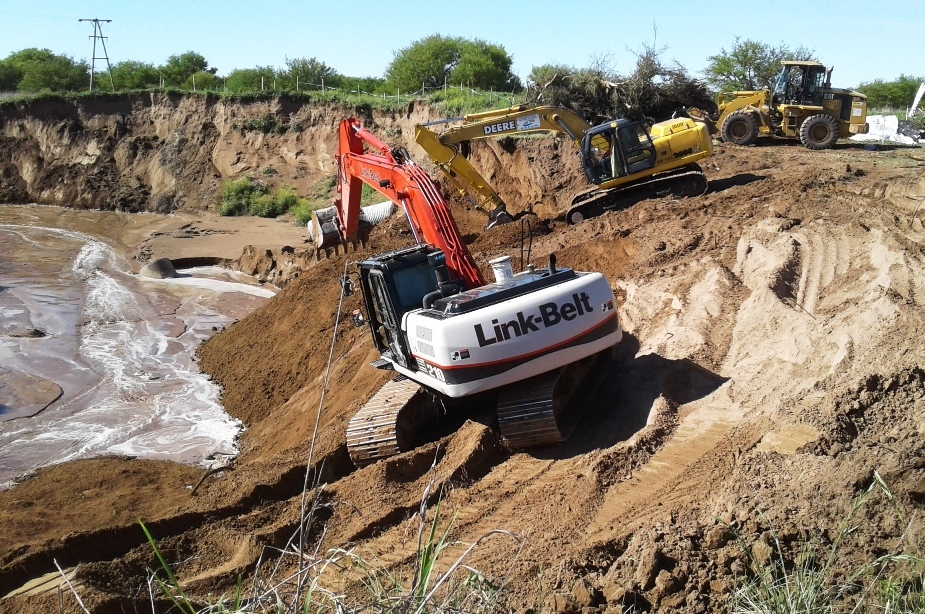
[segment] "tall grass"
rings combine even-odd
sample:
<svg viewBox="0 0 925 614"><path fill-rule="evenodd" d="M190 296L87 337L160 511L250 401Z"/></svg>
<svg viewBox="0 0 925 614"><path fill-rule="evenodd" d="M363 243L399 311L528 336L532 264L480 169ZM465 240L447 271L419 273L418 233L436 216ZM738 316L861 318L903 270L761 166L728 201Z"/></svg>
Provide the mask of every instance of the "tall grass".
<svg viewBox="0 0 925 614"><path fill-rule="evenodd" d="M323 486L318 487L311 506L306 509L299 528L284 549L265 548L247 591L240 577L233 595L209 601L189 598L146 527L142 526L160 569L148 569L151 602L162 596L171 601L178 610L187 614L204 614L214 612L231 612L243 614L298 612L375 612L413 614L458 612L485 613L496 611L504 586L488 581L481 572L465 565L466 558L482 543L493 536L507 536L523 547L524 539L507 531L495 530L485 533L441 572L445 551L459 543L449 540L453 519L440 531L442 490L431 513L428 504L434 482L433 477L423 493L418 513L418 537L410 568L392 569L375 561L370 561L358 553L356 546L336 547L322 552L317 545L314 551L307 552L304 544L300 547L300 533L308 531L321 506L319 496ZM519 548L512 558L512 566L519 553Z"/></svg>

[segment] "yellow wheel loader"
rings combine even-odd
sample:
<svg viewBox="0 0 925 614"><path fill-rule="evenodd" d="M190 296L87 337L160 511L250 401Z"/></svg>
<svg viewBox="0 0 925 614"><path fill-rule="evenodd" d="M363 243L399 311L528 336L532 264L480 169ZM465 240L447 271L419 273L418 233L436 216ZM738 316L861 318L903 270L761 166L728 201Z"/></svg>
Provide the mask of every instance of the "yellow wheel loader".
<svg viewBox="0 0 925 614"><path fill-rule="evenodd" d="M838 139L856 134L866 134L869 129L867 122L867 97L856 91L830 87L832 69L814 61L784 61L773 90L737 91L720 94L717 115L711 115L697 108L687 109L690 118L706 123L712 135L719 133L724 141L738 145L751 145L759 137L770 137L798 139L809 149L817 150L831 148Z"/></svg>

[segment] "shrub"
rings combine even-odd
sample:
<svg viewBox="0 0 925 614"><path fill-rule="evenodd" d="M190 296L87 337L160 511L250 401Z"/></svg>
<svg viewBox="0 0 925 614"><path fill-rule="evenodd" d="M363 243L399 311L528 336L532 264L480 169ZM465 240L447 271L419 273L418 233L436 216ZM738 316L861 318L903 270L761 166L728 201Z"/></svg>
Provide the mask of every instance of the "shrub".
<svg viewBox="0 0 925 614"><path fill-rule="evenodd" d="M274 218L288 211L281 204L278 199L277 194L267 194L258 195L251 201L248 213L252 215L268 218Z"/></svg>
<svg viewBox="0 0 925 614"><path fill-rule="evenodd" d="M308 199L299 196L293 187L283 186L272 193L265 184L249 177L244 177L227 183L223 187L223 197L219 209L219 214L224 216L237 215L253 215L263 217L276 217L285 213L290 212L303 224L307 222L313 210L325 205L321 202L311 204Z"/></svg>
<svg viewBox="0 0 925 614"><path fill-rule="evenodd" d="M246 214L250 211L251 205L255 197L268 191L265 185L261 183L253 181L250 177L243 177L243 178L227 183L223 186L222 195L222 201L219 207L219 214L223 216L242 215Z"/></svg>
<svg viewBox="0 0 925 614"><path fill-rule="evenodd" d="M289 211L300 204L300 202L305 200L298 195L295 191L295 189L289 186L283 186L276 192L275 196L281 208L285 211Z"/></svg>
<svg viewBox="0 0 925 614"><path fill-rule="evenodd" d="M305 226L311 218L311 213L322 205L313 206L305 199L300 199L300 202L295 206L289 210L299 225Z"/></svg>
<svg viewBox="0 0 925 614"><path fill-rule="evenodd" d="M270 114L266 114L262 118L245 121L243 127L243 131L259 131L265 134L272 132L280 133L285 132L285 127L277 123L276 118Z"/></svg>

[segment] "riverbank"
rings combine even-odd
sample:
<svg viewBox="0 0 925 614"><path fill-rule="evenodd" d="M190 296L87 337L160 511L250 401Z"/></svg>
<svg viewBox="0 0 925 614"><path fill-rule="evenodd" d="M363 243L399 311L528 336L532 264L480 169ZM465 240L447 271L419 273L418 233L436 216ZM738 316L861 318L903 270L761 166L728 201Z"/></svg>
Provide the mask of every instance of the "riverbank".
<svg viewBox="0 0 925 614"><path fill-rule="evenodd" d="M309 247L309 239L304 229L289 218L271 219L248 217L222 217L208 211L195 213L177 212L168 215L75 209L49 205L0 205L0 220L4 223L17 223L65 229L83 233L100 239L119 253L137 263L137 270L147 261L165 257L173 260L202 258L222 260L238 259L247 247L275 249L286 245L296 248Z"/></svg>

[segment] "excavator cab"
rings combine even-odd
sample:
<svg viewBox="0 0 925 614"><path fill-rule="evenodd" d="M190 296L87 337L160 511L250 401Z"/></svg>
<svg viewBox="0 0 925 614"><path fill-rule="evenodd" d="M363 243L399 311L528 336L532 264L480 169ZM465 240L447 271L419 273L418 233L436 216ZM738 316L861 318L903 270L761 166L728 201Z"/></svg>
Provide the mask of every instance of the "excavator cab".
<svg viewBox="0 0 925 614"><path fill-rule="evenodd" d="M414 362L409 349L407 337L401 327L403 316L412 309L420 309L426 296L438 290L437 274L428 256L439 251L424 244L383 254L359 263L361 288L368 316L368 320L375 346L385 360L394 362L406 368L413 368Z"/></svg>
<svg viewBox="0 0 925 614"><path fill-rule="evenodd" d="M618 178L642 172L653 167L656 159L655 149L645 123L621 119L600 125L587 131L581 142L581 153L585 172L589 181L597 185Z"/></svg>

